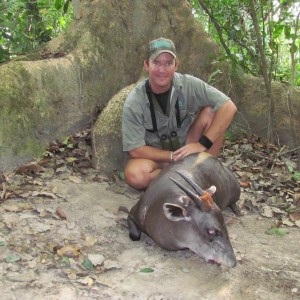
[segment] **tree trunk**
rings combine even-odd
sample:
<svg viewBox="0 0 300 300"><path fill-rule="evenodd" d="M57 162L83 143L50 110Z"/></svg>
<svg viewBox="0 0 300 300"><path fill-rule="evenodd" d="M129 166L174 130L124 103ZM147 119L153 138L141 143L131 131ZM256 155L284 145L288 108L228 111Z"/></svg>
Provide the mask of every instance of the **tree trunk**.
<svg viewBox="0 0 300 300"><path fill-rule="evenodd" d="M12 168L19 158L29 159L39 156L50 141L64 138L68 135L92 125L98 112L102 111L111 98L120 90L137 81L141 75L148 42L153 39L162 36L173 39L176 45L180 64L179 72L192 74L206 80L217 68L221 70L217 78L216 86L225 93L230 95L235 102L242 107L244 96L247 91L248 80L243 83L238 79L230 77L230 66L223 64L217 66L214 62L220 53L216 44L206 34L194 19L191 8L186 1L178 0L126 0L122 1L114 0L75 1L75 19L67 33L53 40L33 59L7 63L0 66L0 169ZM264 101L264 92L260 91L256 96ZM111 114L108 119L103 117L107 123L116 119ZM115 146L121 149L120 139ZM102 143L109 143L108 139L103 138ZM106 132L102 127L97 132ZM120 131L115 135L120 137Z"/></svg>
<svg viewBox="0 0 300 300"><path fill-rule="evenodd" d="M259 50L261 61L261 71L263 75L266 90L268 98L269 105L268 124L268 129L267 134L268 142L274 142L274 119L275 113L274 100L272 92L271 77L269 74L273 71L271 70L270 69L268 74L268 67L271 69L272 65L267 66L267 61L265 53L263 46L262 38L260 33L259 24L254 3L254 1L250 0L249 4L250 4L251 15L256 34L257 45Z"/></svg>
<svg viewBox="0 0 300 300"><path fill-rule="evenodd" d="M296 49L296 39L298 35L300 13L298 13L298 14L295 21L295 32L291 46L290 50L291 56L291 71L290 88L288 100L288 105L290 110L291 122L291 126L293 142L293 146L295 146L295 147L299 145L299 139L297 133L297 129L295 119L295 111L293 107L293 103L292 99L294 98L295 74L296 70L296 62L295 57ZM298 158L297 161L297 170L299 173L300 169L300 148L297 153Z"/></svg>
<svg viewBox="0 0 300 300"><path fill-rule="evenodd" d="M152 39L162 35L174 39L182 59L183 71L192 70L196 55L200 53L206 56L208 52L210 56L208 61L203 60L193 69L194 75L201 75L207 79L209 74L213 72L213 67L210 63L217 57L218 51L214 43L207 38L204 33L194 21L191 13L191 9L184 1L178 0L149 1L131 0L124 1L112 0L98 0L92 1L82 0L78 8L78 1L75 1L75 18L68 32L53 40L39 53L34 61L26 61L10 62L2 65L0 69L0 78L3 83L0 87L0 151L3 166L3 157L10 155L19 157L23 155L30 157L40 155L47 143L52 140L63 137L91 125L97 112L101 111L112 96L120 89L136 81L140 76L148 42ZM12 163L17 157L11 157Z"/></svg>

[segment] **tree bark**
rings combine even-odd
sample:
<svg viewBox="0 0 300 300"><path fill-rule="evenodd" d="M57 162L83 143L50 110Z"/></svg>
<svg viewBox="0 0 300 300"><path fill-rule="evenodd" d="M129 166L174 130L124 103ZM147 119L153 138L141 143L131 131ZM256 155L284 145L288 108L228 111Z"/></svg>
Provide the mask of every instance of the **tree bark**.
<svg viewBox="0 0 300 300"><path fill-rule="evenodd" d="M295 119L295 111L293 107L294 92L295 80L296 62L295 58L296 46L296 38L298 35L299 23L300 13L298 13L295 22L295 31L290 50L291 56L291 71L290 88L288 100L288 105L290 110L291 122L291 126L293 141L293 146L298 146L299 142L299 138L297 134L297 129ZM300 171L300 148L297 152L298 159L297 162L297 170Z"/></svg>
<svg viewBox="0 0 300 300"><path fill-rule="evenodd" d="M231 97L236 103L249 124L251 117L248 98L253 98L253 90L257 90L255 97L260 100L260 104L261 133L264 134L266 103L264 92L260 88L261 79L247 78L243 80L231 77L229 64L214 64L220 53L216 43L211 40L193 17L191 8L186 1L178 0L126 0L122 1L114 0L75 1L75 19L67 33L49 42L46 47L39 52L35 59L11 62L0 65L0 169L6 169L20 164L19 158L26 160L39 156L53 139L63 139L67 136L94 124L97 114L102 111L99 120L100 127L95 128L96 140L107 149L118 149L118 155L123 155L120 137L120 108L117 115L113 109L119 105L106 106L112 97L120 105L124 99L124 92L121 100L113 96L122 89L136 82L143 75L142 68L148 43L152 39L162 36L173 39L176 45L179 59L179 72L188 73L206 80L217 70L219 70L215 86ZM109 150L107 156L103 155L96 163L100 168L104 160L117 160ZM257 124L257 114L250 126ZM96 153L103 154L101 146ZM116 167L123 168L120 162ZM299 103L296 92L295 101ZM285 93L281 91L281 98ZM98 144L94 143L94 150ZM108 168L113 168L112 163Z"/></svg>
<svg viewBox="0 0 300 300"><path fill-rule="evenodd" d="M177 45L178 51L181 55L182 71L193 70L195 76L201 75L206 80L215 67L211 63L218 55L218 50L214 42L208 39L205 34L193 19L189 5L181 0L146 1L134 0L121 1L115 0L97 0L93 1L83 0L79 3L75 1L75 18L68 32L52 41L39 53L34 61L24 61L12 62L1 65L0 76L3 83L0 87L0 154L4 158L4 153L19 156L23 155L31 157L40 155L48 142L54 139L58 139L91 125L97 112L102 111L109 100L118 90L136 81L140 76L148 42L152 39L161 36L172 38ZM194 69L195 57L200 54L207 58L208 52L210 57L199 61Z"/></svg>
<svg viewBox="0 0 300 300"><path fill-rule="evenodd" d="M261 61L261 71L263 75L266 90L269 102L268 126L267 137L269 142L274 142L274 119L275 113L274 100L272 92L271 77L268 73L268 67L265 52L263 46L262 40L259 27L259 24L253 0L250 0L249 4L250 4L251 15L256 34L257 41L257 45L259 50ZM272 70L269 70L270 74Z"/></svg>

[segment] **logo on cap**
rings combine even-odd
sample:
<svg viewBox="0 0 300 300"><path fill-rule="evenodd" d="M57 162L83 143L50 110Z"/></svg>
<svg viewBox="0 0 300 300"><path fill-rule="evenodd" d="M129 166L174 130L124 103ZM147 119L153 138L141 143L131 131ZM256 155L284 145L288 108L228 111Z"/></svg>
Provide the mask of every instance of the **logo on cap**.
<svg viewBox="0 0 300 300"><path fill-rule="evenodd" d="M154 40L149 43L148 55L149 59L153 60L154 59L160 54L164 52L168 52L169 53L176 59L176 51L175 46L172 40L163 38L159 38L159 39Z"/></svg>

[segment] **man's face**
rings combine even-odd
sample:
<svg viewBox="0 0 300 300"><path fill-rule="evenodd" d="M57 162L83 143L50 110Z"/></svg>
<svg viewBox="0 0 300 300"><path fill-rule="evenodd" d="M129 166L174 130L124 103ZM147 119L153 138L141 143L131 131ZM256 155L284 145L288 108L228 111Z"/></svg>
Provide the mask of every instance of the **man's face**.
<svg viewBox="0 0 300 300"><path fill-rule="evenodd" d="M144 66L145 70L149 72L149 78L151 87L154 93L163 93L169 90L174 74L177 69L177 64L175 58L171 54L167 52L163 52L153 60L144 61Z"/></svg>

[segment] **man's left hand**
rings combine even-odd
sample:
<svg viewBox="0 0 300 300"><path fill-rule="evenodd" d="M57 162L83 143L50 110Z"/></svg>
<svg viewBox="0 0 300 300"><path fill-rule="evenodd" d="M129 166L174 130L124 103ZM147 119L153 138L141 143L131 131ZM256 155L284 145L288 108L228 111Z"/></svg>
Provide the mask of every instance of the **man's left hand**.
<svg viewBox="0 0 300 300"><path fill-rule="evenodd" d="M196 153L204 152L206 149L204 146L197 142L198 143L191 143L184 146L173 152L173 160L176 161L181 159L191 154Z"/></svg>

